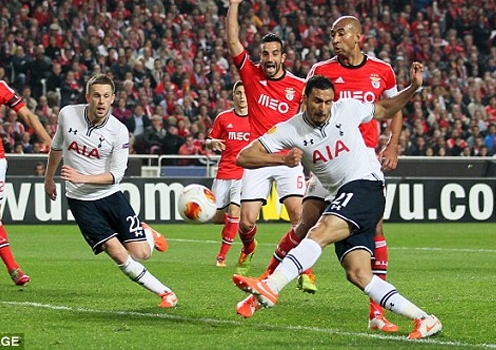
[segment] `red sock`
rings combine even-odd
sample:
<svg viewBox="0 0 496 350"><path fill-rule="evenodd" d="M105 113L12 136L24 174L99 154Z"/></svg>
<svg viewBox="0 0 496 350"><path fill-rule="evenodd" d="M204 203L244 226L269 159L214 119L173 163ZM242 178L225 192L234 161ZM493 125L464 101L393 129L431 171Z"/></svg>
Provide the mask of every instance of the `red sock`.
<svg viewBox="0 0 496 350"><path fill-rule="evenodd" d="M290 250L296 247L300 243L301 239L295 235L293 227L281 238L278 244L276 249L266 270L267 274L272 274L272 273L284 258Z"/></svg>
<svg viewBox="0 0 496 350"><path fill-rule="evenodd" d="M373 239L375 240L375 247L374 256L371 260L371 265L373 273L377 276L383 280L386 280L387 269L388 265L388 251L386 241L384 236L377 236ZM379 315L383 314L382 308L370 298L370 308L369 317L372 318Z"/></svg>
<svg viewBox="0 0 496 350"><path fill-rule="evenodd" d="M247 232L243 232L238 227L238 231L240 239L243 245L243 251L245 254L249 254L253 252L255 248L254 236L256 235L257 229L256 225L254 225L252 229Z"/></svg>
<svg viewBox="0 0 496 350"><path fill-rule="evenodd" d="M16 262L10 249L9 243L8 239L7 234L1 221L0 222L0 256L7 268L9 272L13 269L15 269L19 267L19 266Z"/></svg>
<svg viewBox="0 0 496 350"><path fill-rule="evenodd" d="M234 239L236 235L238 229L239 217L231 216L226 214L224 218L225 223L221 235L222 239L221 246L217 259L221 260L225 259L226 256L232 245Z"/></svg>

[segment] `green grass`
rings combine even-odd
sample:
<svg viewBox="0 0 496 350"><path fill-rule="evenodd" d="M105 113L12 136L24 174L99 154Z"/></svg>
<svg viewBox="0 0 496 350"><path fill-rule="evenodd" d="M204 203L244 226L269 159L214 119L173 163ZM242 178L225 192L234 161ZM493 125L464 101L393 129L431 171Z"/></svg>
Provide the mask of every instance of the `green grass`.
<svg viewBox="0 0 496 350"><path fill-rule="evenodd" d="M219 246L220 226L153 225L165 233L170 245L166 253L156 253L145 264L150 271L175 291L180 301L176 309L164 310L157 307L159 298L127 279L105 255L94 256L75 226L7 226L11 243L17 259L32 278L32 283L23 289L14 286L6 273L0 274L0 333L22 333L26 349L384 349L467 349L496 348L496 334L494 330L496 238L494 224L385 224L390 256L388 280L405 296L427 311L435 314L443 321L444 330L440 335L424 341L406 341L411 321L389 312L388 318L400 326L399 334L387 335L367 330L368 301L366 296L347 282L330 246L314 267L319 291L313 296L296 290L294 281L282 292L275 308L260 311L251 319L243 319L235 314L235 304L246 295L233 286L231 278L240 247L236 242L227 258L228 268L220 269L213 266ZM262 273L278 240L287 229L288 224L260 224L257 237L259 245L252 270L253 276Z"/></svg>

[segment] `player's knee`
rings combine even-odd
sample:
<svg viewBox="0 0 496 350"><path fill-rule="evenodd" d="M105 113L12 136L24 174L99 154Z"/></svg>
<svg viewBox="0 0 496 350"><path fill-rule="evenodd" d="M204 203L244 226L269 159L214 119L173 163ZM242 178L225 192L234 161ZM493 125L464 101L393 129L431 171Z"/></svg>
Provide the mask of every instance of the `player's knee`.
<svg viewBox="0 0 496 350"><path fill-rule="evenodd" d="M312 221L311 222L302 218L300 218L300 220L296 226L295 225L294 231L295 235L301 239L305 238L310 229L314 226L316 222Z"/></svg>
<svg viewBox="0 0 496 350"><path fill-rule="evenodd" d="M219 212L212 218L211 223L214 224L223 224L225 221L225 213L223 212Z"/></svg>
<svg viewBox="0 0 496 350"><path fill-rule="evenodd" d="M370 281L371 277L371 275L370 271L366 271L362 269L357 268L355 269L347 269L346 272L346 276L349 282L350 282L362 290L365 288Z"/></svg>
<svg viewBox="0 0 496 350"><path fill-rule="evenodd" d="M144 246L137 249L133 249L133 250L129 252L132 258L137 261L143 261L149 259L151 255L151 251L149 247L148 246Z"/></svg>
<svg viewBox="0 0 496 350"><path fill-rule="evenodd" d="M242 218L239 223L239 230L242 232L246 233L250 231L254 228L255 224L256 223L248 218Z"/></svg>

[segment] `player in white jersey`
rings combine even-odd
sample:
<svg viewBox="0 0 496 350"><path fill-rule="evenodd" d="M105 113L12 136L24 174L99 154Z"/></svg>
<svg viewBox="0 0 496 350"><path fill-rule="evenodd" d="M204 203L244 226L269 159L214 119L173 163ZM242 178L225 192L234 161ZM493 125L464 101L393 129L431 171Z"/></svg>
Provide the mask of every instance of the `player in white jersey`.
<svg viewBox="0 0 496 350"><path fill-rule="evenodd" d="M369 153L359 130L359 125L374 118L379 119L390 118L407 103L422 83L422 64L414 62L410 71L411 85L393 97L373 104L367 104L351 99L342 99L333 104L334 90L332 82L324 76L314 76L308 80L305 90L304 101L306 112L300 113L288 121L277 125L238 154L237 164L246 168L254 168L280 165L295 166L302 162L316 176L334 198L315 225L297 247L290 251L273 273L264 280L237 275L232 279L239 288L254 295L262 306L273 307L277 301L279 292L302 271L315 264L325 247L334 243L336 254L347 275L348 280L383 307L415 321L415 328L409 335L410 339L422 338L438 333L442 328L440 321L433 315L429 315L400 294L394 286L374 275L370 263L375 247L374 240L375 227L382 216L385 207L384 188L384 178L379 161ZM276 153L283 149L290 149L289 154L283 155Z"/></svg>
<svg viewBox="0 0 496 350"><path fill-rule="evenodd" d="M66 182L66 195L70 209L81 232L96 255L105 251L118 266L121 271L135 282L158 295L161 299L160 307L169 308L176 306L177 297L171 290L152 275L139 261L148 259L151 255L154 247L163 252L165 239L146 225L142 224L121 190L119 184L123 177L127 166L129 151L129 135L126 127L110 113L111 106L115 99L115 84L107 75L99 74L90 78L86 87L86 104L65 106L59 113L57 131L53 140L45 176L45 190L50 199L57 200L57 187L54 180L56 170L63 157L64 163L61 168L61 179Z"/></svg>

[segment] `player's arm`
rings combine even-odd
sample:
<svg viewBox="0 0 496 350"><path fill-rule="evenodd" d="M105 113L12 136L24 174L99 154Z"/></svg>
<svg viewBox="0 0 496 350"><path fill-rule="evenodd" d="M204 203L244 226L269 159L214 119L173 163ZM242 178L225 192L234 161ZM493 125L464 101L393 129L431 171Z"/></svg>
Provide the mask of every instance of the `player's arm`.
<svg viewBox="0 0 496 350"><path fill-rule="evenodd" d="M48 134L36 115L34 115L25 105L19 109L17 113L19 117L21 117L28 126L33 129L36 134L41 142L49 148L51 145L51 138Z"/></svg>
<svg viewBox="0 0 496 350"><path fill-rule="evenodd" d="M403 115L401 111L398 111L393 117L390 125L391 135L389 141L387 145L381 152L382 157L383 159L382 164L383 170L392 170L396 169L398 162L398 157L397 150L400 136L403 124Z"/></svg>
<svg viewBox="0 0 496 350"><path fill-rule="evenodd" d="M62 159L62 150L57 150L51 149L49 155L45 173L45 179L44 183L45 191L47 195L51 200L55 200L57 196L56 186L55 183L54 178L56 170Z"/></svg>
<svg viewBox="0 0 496 350"><path fill-rule="evenodd" d="M124 176L128 161L129 149L129 137L127 132L120 132L117 139L114 141L113 150L110 156L111 158L111 162L109 170L105 172L94 174L82 174L72 167L64 164L61 169L61 179L75 183L81 183L97 185L109 185L119 183Z"/></svg>
<svg viewBox="0 0 496 350"><path fill-rule="evenodd" d="M109 185L114 183L114 177L111 172L107 172L96 174L82 174L78 172L72 167L67 165L63 165L61 169L61 179L65 181L69 181L73 183L81 183L99 185Z"/></svg>
<svg viewBox="0 0 496 350"><path fill-rule="evenodd" d="M292 148L287 154L269 153L259 140L255 140L242 150L241 150L236 159L236 165L249 169L254 169L263 167L285 165L289 167L294 167L300 164L302 156L302 151L297 148Z"/></svg>
<svg viewBox="0 0 496 350"><path fill-rule="evenodd" d="M411 67L410 72L410 78L411 82L409 86L401 91L397 94L390 98L382 100L374 104L375 105L374 118L379 119L391 118L407 104L410 100L416 91L422 86L423 80L422 73L423 69L423 65L418 62L414 62Z"/></svg>
<svg viewBox="0 0 496 350"><path fill-rule="evenodd" d="M206 148L215 150L224 151L226 148L224 141L220 139L211 138L207 138L206 143L205 141Z"/></svg>
<svg viewBox="0 0 496 350"><path fill-rule="evenodd" d="M230 54L233 57L237 56L243 52L244 48L241 43L239 37L239 33L238 12L239 6L242 0L229 0L229 6L226 18L227 42Z"/></svg>

